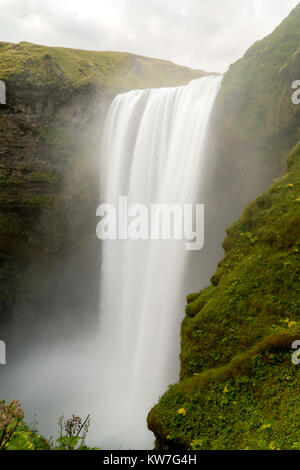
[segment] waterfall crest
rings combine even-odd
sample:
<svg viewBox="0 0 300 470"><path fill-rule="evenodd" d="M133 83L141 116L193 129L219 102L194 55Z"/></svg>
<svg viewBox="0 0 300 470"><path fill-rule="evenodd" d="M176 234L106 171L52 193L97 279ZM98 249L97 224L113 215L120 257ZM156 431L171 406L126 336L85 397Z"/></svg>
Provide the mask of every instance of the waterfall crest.
<svg viewBox="0 0 300 470"><path fill-rule="evenodd" d="M184 242L176 240L164 241L151 240L147 241L111 240L102 243L100 298L100 331L99 336L101 396L101 426L110 442L109 447L142 448L153 448L153 436L146 428L146 419L148 411L170 384L178 381L180 342L180 324L183 317L186 295L190 290L187 280L187 273L191 255L185 251ZM172 204L201 203L198 199L200 186L205 180L204 169L206 140L213 106L222 81L221 76L209 76L193 81L186 87L134 91L117 96L112 104L107 117L100 168L100 200L118 206L119 196L128 196L128 204Z"/></svg>

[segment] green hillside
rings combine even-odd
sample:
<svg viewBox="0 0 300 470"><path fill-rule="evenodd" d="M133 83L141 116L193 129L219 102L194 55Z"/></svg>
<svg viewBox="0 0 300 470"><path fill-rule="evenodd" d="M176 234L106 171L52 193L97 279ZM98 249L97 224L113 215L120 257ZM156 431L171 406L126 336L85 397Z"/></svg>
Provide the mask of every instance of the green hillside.
<svg viewBox="0 0 300 470"><path fill-rule="evenodd" d="M56 47L50 47L24 42L16 44L1 42L0 47L0 78L16 86L26 86L38 89L46 87L61 88L67 90L71 87L76 89L91 86L99 87L103 91L113 93L141 88L171 86L177 86L187 84L190 80L206 74L202 71L197 71L166 61L139 56L127 53L111 52L97 52Z"/></svg>
<svg viewBox="0 0 300 470"><path fill-rule="evenodd" d="M181 382L170 389L149 415L149 426L159 438L158 445L164 448L177 447L208 449L269 449L273 447L283 449L300 449L300 433L299 426L300 410L297 397L300 392L299 366L292 364L292 342L300 338L300 265L299 261L300 243L300 142L288 157L287 173L245 210L243 217L229 228L227 237L224 243L225 257L212 280L212 286L201 292L188 297L187 314L182 327Z"/></svg>
<svg viewBox="0 0 300 470"><path fill-rule="evenodd" d="M299 79L300 69L300 52L299 48L300 40L300 3L283 22L276 28L274 32L262 40L257 42L248 50L244 56L230 67L224 78L221 92L218 98L218 107L220 134L218 138L224 154L228 151L232 171L249 172L255 172L259 164L262 177L273 178L280 175L284 170L284 159L300 137L300 107L294 106L291 100L291 86L292 82ZM254 188L257 183L252 181Z"/></svg>

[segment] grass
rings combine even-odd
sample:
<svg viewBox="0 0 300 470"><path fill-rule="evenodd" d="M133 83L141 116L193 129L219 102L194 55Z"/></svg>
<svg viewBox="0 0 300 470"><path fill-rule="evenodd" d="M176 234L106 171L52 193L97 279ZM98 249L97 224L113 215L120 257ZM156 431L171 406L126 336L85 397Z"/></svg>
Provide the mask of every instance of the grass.
<svg viewBox="0 0 300 470"><path fill-rule="evenodd" d="M141 88L184 85L193 79L203 75L203 71L191 69L171 63L171 62L134 55L128 53L88 51L56 47L50 47L24 42L16 44L8 43L0 43L0 78L10 83L27 85L38 89L51 87L65 89L73 88L80 89L89 86L99 86L103 91L113 93L120 90L125 91L135 88Z"/></svg>
<svg viewBox="0 0 300 470"><path fill-rule="evenodd" d="M161 399L159 403L149 414L148 425L159 437L156 445L157 449L222 450L300 450L299 411L298 403L299 388L299 377L297 367L292 363L290 348L295 338L299 338L300 328L293 334L288 331L283 331L266 339L250 351L237 357L226 366L209 370L173 386Z"/></svg>
<svg viewBox="0 0 300 470"><path fill-rule="evenodd" d="M298 144L288 158L287 172L284 177L276 181L272 187L245 209L243 217L229 228L227 237L224 242L225 256L212 279L212 286L199 293L197 298L195 293L186 309L187 316L182 325L182 377L188 376L205 368L228 362L237 352L246 350L265 336L283 325L287 318L293 321L298 318L300 309L300 289L298 280L300 276L299 256L300 244L299 236L300 216L300 144Z"/></svg>

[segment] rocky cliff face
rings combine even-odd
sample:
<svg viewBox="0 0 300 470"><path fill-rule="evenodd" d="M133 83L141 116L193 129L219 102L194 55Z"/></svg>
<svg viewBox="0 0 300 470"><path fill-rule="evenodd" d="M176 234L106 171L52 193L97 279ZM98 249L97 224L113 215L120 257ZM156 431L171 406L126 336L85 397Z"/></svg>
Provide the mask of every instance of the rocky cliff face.
<svg viewBox="0 0 300 470"><path fill-rule="evenodd" d="M3 329L4 322L29 318L33 328L38 318L67 311L78 327L86 315L90 315L97 310L98 254L99 245L96 240L95 233L96 222L95 213L98 202L98 164L104 118L109 105L115 94L134 88L177 85L184 84L204 73L162 61L124 54L112 53L99 53L47 47L26 43L14 44L0 43L0 79L6 82L7 96L7 105L0 105L0 251L0 318Z"/></svg>
<svg viewBox="0 0 300 470"><path fill-rule="evenodd" d="M275 177L281 176L272 186L245 209L242 217L228 229L224 244L225 256L212 279L209 287L189 297L182 328L181 381L167 392L149 414L148 425L157 437L157 447L161 449L299 449L300 436L298 427L299 409L295 396L300 392L299 369L291 360L293 342L300 339L299 242L300 108L291 103L291 83L299 78L300 4L283 23L270 36L254 45L227 73L215 108L216 146L216 171L212 179L213 192L210 202L210 213L225 213L220 225L226 222L226 217L240 214L244 205L268 186Z"/></svg>
<svg viewBox="0 0 300 470"><path fill-rule="evenodd" d="M1 319L10 318L17 302L19 309L33 308L33 300L42 302L58 296L67 256L79 243L83 244L92 239L93 229L92 225L97 201L97 170L96 165L100 141L101 111L107 102L107 97L103 100L85 92L76 96L65 103L58 103L50 94L45 102L45 97L35 97L32 103L27 105L22 103L22 96L18 95L18 103L9 104L0 110L0 183L1 187L0 244L2 262L1 267Z"/></svg>
<svg viewBox="0 0 300 470"><path fill-rule="evenodd" d="M285 158L300 137L300 108L293 104L291 98L293 91L291 87L294 80L298 80L300 71L298 63L300 36L300 9L298 5L273 33L261 41L257 41L246 53L244 57L231 66L225 75L215 110L215 118L217 157L217 175L225 184L229 201L236 199L235 214L238 218L243 207L269 186L273 179L282 175L285 169ZM231 214L230 210L225 207L223 212ZM219 201L225 200L219 192ZM235 193L239 194L238 198L233 197Z"/></svg>

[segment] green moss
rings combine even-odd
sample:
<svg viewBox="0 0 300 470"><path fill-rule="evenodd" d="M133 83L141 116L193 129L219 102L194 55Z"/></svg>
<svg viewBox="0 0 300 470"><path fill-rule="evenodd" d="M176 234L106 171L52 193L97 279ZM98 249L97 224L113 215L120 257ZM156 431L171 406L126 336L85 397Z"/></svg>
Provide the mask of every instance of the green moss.
<svg viewBox="0 0 300 470"><path fill-rule="evenodd" d="M300 302L300 289L298 280L300 276L299 254L300 246L299 234L300 218L300 144L298 144L288 158L288 173L274 184L268 191L247 207L242 218L228 229L228 236L224 242L225 256L212 280L212 286L202 291L196 299L186 307L187 318L183 321L182 332L182 367L181 376L186 377L205 368L227 363L237 352L246 350L265 336L283 325L286 320L294 321L299 320Z"/></svg>
<svg viewBox="0 0 300 470"><path fill-rule="evenodd" d="M294 340L300 338L300 264L299 260L300 240L300 142L293 150L287 160L287 173L273 184L271 188L246 208L242 218L230 227L224 244L225 256L212 280L212 286L188 297L187 315L182 325L181 382L168 391L149 415L149 426L158 438L158 446L163 448L214 449L291 449L299 447L300 438L297 396L300 391L299 371L291 359L291 347Z"/></svg>
<svg viewBox="0 0 300 470"><path fill-rule="evenodd" d="M0 214L0 225L1 235L5 234L10 235L18 236L19 235L23 235L24 233L24 221L19 217L15 214L5 213L7 214Z"/></svg>
<svg viewBox="0 0 300 470"><path fill-rule="evenodd" d="M50 205L53 201L55 197L56 196L51 195L39 194L40 195L35 195L23 198L23 204L26 205L30 204L28 205L36 206L44 208L49 207Z"/></svg>
<svg viewBox="0 0 300 470"><path fill-rule="evenodd" d="M28 181L31 182L48 183L52 185L53 184L57 184L61 182L62 177L60 174L53 170L48 172L38 171L33 173L28 177Z"/></svg>
<svg viewBox="0 0 300 470"><path fill-rule="evenodd" d="M286 331L268 338L249 352L235 358L228 366L217 369L212 369L172 387L161 399L159 404L149 413L148 424L158 437L157 448L170 449L182 448L196 450L231 450L238 449L261 450L286 450L299 448L300 436L299 426L300 410L298 404L300 385L297 367L292 363L290 349L294 339L299 338L300 330L294 334Z"/></svg>
<svg viewBox="0 0 300 470"><path fill-rule="evenodd" d="M40 171L31 172L31 173L27 175L23 175L19 178L13 177L0 177L0 187L9 187L11 188L15 186L20 186L25 187L29 183L48 183L54 185L60 183L61 179L61 175L54 170L50 171L44 171L42 170Z"/></svg>
<svg viewBox="0 0 300 470"><path fill-rule="evenodd" d="M67 148L70 152L74 148L80 143L75 137L71 129L67 128L66 126L62 127L53 127L47 126L49 127L42 127L39 129L39 133L45 144L49 146L54 146L60 149L63 148Z"/></svg>
<svg viewBox="0 0 300 470"><path fill-rule="evenodd" d="M190 317L193 317L201 311L202 309L210 299L212 297L213 289L215 289L211 286L201 291L197 294L192 294L189 296L187 298L188 305L186 307L186 315Z"/></svg>

